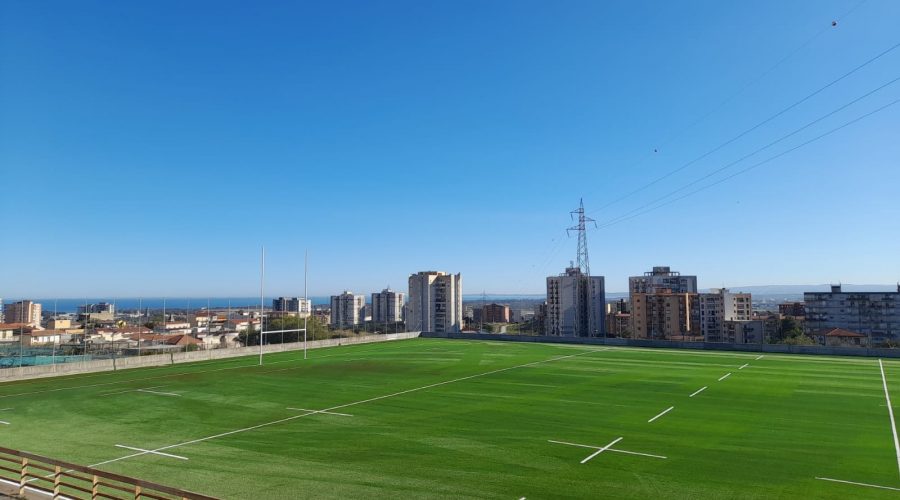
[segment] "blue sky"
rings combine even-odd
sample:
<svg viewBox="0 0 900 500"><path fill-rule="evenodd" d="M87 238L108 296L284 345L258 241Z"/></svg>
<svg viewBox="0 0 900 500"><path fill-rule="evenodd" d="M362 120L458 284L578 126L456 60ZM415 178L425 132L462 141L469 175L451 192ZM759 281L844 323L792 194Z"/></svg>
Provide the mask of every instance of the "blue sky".
<svg viewBox="0 0 900 500"><path fill-rule="evenodd" d="M3 181L0 297L252 295L258 291L259 247L267 246L267 293L301 294L303 250L310 250L310 293L318 295L349 289L365 294L388 285L404 290L409 273L432 269L463 273L465 293L541 293L545 276L560 272L575 255L576 242L564 232L580 197L601 226L733 161L899 76L899 48L733 143L629 198L596 210L721 144L899 42L900 2L857 1L515 2L49 2L9 1L0 3L0 163ZM606 276L608 291L627 290L626 277L662 264L699 277L700 286L826 283L892 283L900 279L900 208L897 203L900 111L898 104L762 166L658 210L589 233L592 272ZM727 175L900 98L898 82L720 174Z"/></svg>

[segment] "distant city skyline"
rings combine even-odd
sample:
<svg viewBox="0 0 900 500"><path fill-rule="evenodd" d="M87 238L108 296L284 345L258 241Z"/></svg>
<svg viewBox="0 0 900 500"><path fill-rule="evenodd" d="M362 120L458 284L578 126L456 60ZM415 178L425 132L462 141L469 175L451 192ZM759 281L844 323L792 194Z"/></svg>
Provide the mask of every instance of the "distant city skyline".
<svg viewBox="0 0 900 500"><path fill-rule="evenodd" d="M696 276L700 288L819 283L896 283L900 276L900 207L897 203L900 105L860 118L900 98L896 28L900 3L833 0L789 3L770 0L750 3L590 2L388 3L341 5L322 3L253 6L240 3L3 2L0 6L0 167L5 188L0 205L6 221L0 246L0 297L251 296L259 293L259 247L267 247L266 295L302 295L304 250L310 250L309 295L324 296L348 289L367 294L389 286L402 291L411 273L445 269L465 276L465 293L541 294L547 277L562 273L576 254L576 241L565 234L580 198L601 227L587 233L592 275L603 275L609 292L627 291L627 278L659 264ZM733 178L727 177L781 152L788 153ZM789 151L843 124L847 126L820 140ZM710 189L678 199L706 184Z"/></svg>

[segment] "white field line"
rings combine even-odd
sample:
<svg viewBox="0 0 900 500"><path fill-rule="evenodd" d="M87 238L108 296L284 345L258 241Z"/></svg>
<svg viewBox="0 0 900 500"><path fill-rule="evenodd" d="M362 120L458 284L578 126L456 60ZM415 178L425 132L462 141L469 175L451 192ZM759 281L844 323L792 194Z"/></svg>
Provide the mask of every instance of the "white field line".
<svg viewBox="0 0 900 500"><path fill-rule="evenodd" d="M615 448L609 448L605 451L627 454L642 456L661 459L666 459L667 457L659 455L637 452L632 451L628 450L624 450ZM596 450L602 448L595 446L552 440L548 440L548 442L572 446L587 448Z"/></svg>
<svg viewBox="0 0 900 500"><path fill-rule="evenodd" d="M287 410L291 410L298 411L318 413L334 415L341 416L351 417L354 415L350 414L333 412L321 410L318 411L309 409L288 407Z"/></svg>
<svg viewBox="0 0 900 500"><path fill-rule="evenodd" d="M700 393L706 389L707 389L707 386L705 386L700 389L696 391L689 396L691 398L695 396Z"/></svg>
<svg viewBox="0 0 900 500"><path fill-rule="evenodd" d="M148 387L140 389L130 389L126 390L103 393L97 397L104 397L114 395L122 394L132 392L137 392L143 390L148 390L166 387L161 385L162 386L156 386Z"/></svg>
<svg viewBox="0 0 900 500"><path fill-rule="evenodd" d="M580 463L583 464L587 463L588 461L605 451L623 439L623 437L619 437L605 446L599 449L581 461Z"/></svg>
<svg viewBox="0 0 900 500"><path fill-rule="evenodd" d="M4 408L0 409L0 411L9 411L15 409L13 408Z"/></svg>
<svg viewBox="0 0 900 500"><path fill-rule="evenodd" d="M843 480L836 479L823 477L816 477L814 479L834 482L867 487L896 491L900 491L900 488L863 483Z"/></svg>
<svg viewBox="0 0 900 500"><path fill-rule="evenodd" d="M898 471L900 471L900 441L898 441L898 437L895 420L891 403L884 370L882 360L879 358L879 364L883 385L886 401L890 419L891 427L896 454L898 467Z"/></svg>
<svg viewBox="0 0 900 500"><path fill-rule="evenodd" d="M5 425L12 425L8 422L4 421L0 421L0 424Z"/></svg>
<svg viewBox="0 0 900 500"><path fill-rule="evenodd" d="M162 392L146 389L138 389L134 392L140 392L158 395L169 396L179 397L182 395L180 394L173 393L167 392Z"/></svg>
<svg viewBox="0 0 900 500"><path fill-rule="evenodd" d="M755 358L755 360L759 360L763 358L765 356L763 355L759 355L759 356Z"/></svg>
<svg viewBox="0 0 900 500"><path fill-rule="evenodd" d="M648 419L648 423L651 423L664 415L675 408L674 406L671 406L649 420Z"/></svg>
<svg viewBox="0 0 900 500"><path fill-rule="evenodd" d="M721 381L727 378L732 374L729 372L718 379L718 381Z"/></svg>
<svg viewBox="0 0 900 500"><path fill-rule="evenodd" d="M234 430L158 448L128 455L90 465L88 467L95 467L155 452L163 451L179 447L211 440L295 420L300 418L319 413L336 410L348 407L394 397L431 388L472 379L516 369L593 353L606 349L593 349L574 354L557 357L499 369L426 385L389 394L327 408L313 412L309 412L252 426Z"/></svg>
<svg viewBox="0 0 900 500"><path fill-rule="evenodd" d="M745 364L740 367L739 366L739 370L741 370L749 366L749 363Z"/></svg>
<svg viewBox="0 0 900 500"><path fill-rule="evenodd" d="M116 444L115 447L127 449L134 451L141 451L167 457L183 460L188 460L188 458L186 457L165 453L148 450L140 448L134 447L118 444Z"/></svg>
<svg viewBox="0 0 900 500"><path fill-rule="evenodd" d="M259 367L256 360L253 364L230 366L205 370L190 371L118 381L83 385L41 390L3 395L0 395L0 399L56 392L123 384L176 377L187 375L207 373L238 369L243 369ZM219 360L190 362L185 364L194 365L205 364L214 365L230 362L241 358L227 358ZM276 364L303 361L305 358L294 358L285 360L269 361L265 366ZM339 353L315 356L315 359L326 357L341 356L347 355L346 351ZM83 378L99 376L107 376L111 374L106 372L94 374L81 374ZM140 367L144 369L167 368L172 365ZM25 380L25 382L38 382L45 381L44 379ZM361 347L370 346L372 343L356 344ZM366 352L372 349L362 349ZM121 392L133 392L130 390ZM332 348L323 348L327 350ZM264 371L268 373L272 371Z"/></svg>

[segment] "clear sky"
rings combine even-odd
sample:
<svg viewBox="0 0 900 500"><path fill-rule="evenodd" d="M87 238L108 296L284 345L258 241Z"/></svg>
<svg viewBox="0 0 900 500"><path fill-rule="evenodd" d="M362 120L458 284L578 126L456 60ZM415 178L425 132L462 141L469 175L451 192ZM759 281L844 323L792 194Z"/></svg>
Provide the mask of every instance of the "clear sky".
<svg viewBox="0 0 900 500"><path fill-rule="evenodd" d="M234 296L258 293L259 246L267 247L267 294L302 294L303 250L310 250L310 294L376 291L388 285L405 291L408 274L422 270L462 272L465 293L542 293L547 275L559 273L575 256L576 240L565 233L580 197L602 227L589 233L591 270L607 277L607 291L627 290L626 277L662 264L699 277L700 287L769 284L892 283L900 279L900 105L892 106L819 140L701 192L614 225L605 224L730 163L900 76L900 49L894 50L728 145L626 199L604 206L701 156L900 42L900 3L892 0L620 2L583 1L174 2L9 1L0 2L0 207L4 219L0 251L0 297L167 296ZM899 81L693 187L720 179L900 98Z"/></svg>

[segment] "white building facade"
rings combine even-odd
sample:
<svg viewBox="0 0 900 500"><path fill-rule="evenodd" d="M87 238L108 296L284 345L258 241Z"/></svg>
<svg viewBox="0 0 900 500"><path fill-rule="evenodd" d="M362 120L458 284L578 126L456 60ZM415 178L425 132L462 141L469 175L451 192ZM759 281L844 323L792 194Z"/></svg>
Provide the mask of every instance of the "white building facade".
<svg viewBox="0 0 900 500"><path fill-rule="evenodd" d="M701 293L697 295L697 306L695 310L699 316L695 320L695 324L699 325L700 333L706 342L733 342L726 333L726 321L750 321L752 317L752 298L750 293L733 293L723 287L722 289L713 289L708 293Z"/></svg>
<svg viewBox="0 0 900 500"><path fill-rule="evenodd" d="M403 321L405 294L401 292L396 292L388 288L379 292L371 294L372 318L373 322L381 324L396 323Z"/></svg>
<svg viewBox="0 0 900 500"><path fill-rule="evenodd" d="M344 291L341 295L331 296L331 326L338 329L347 328L351 328L361 323L363 316L362 316L365 305L365 295L356 295L349 291Z"/></svg>
<svg viewBox="0 0 900 500"><path fill-rule="evenodd" d="M407 308L407 330L412 331L443 332L460 332L463 326L462 285L461 274L452 275L444 272L426 271L409 276L409 294Z"/></svg>
<svg viewBox="0 0 900 500"><path fill-rule="evenodd" d="M545 335L573 337L596 337L605 335L605 280L603 276L585 276L579 268L569 267L563 275L547 277L547 305Z"/></svg>
<svg viewBox="0 0 900 500"><path fill-rule="evenodd" d="M629 291L630 295L638 293L649 294L656 293L660 291L668 291L672 293L697 293L697 276L692 276L682 275L678 272L673 271L667 266L654 266L650 272L645 272L643 276L635 276L629 277Z"/></svg>

